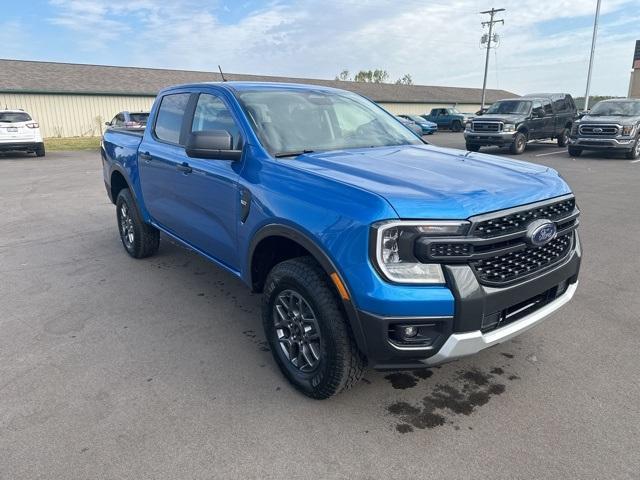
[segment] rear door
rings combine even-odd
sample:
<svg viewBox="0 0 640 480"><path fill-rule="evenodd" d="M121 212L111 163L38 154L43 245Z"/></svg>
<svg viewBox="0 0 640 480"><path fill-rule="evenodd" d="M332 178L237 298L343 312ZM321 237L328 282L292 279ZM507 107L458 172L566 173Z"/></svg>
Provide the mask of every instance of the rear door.
<svg viewBox="0 0 640 480"><path fill-rule="evenodd" d="M555 100L553 103L555 114L554 132L557 136L563 131L565 127L573 122L574 118L574 105L570 96L565 96Z"/></svg>
<svg viewBox="0 0 640 480"><path fill-rule="evenodd" d="M186 137L186 133L184 129L185 119L185 114L193 96L191 92L170 92L161 98L152 129L146 133L144 139L139 148L138 163L141 187L145 204L153 220L167 230L176 233L178 226L187 213L185 206L180 197L180 192L177 186L177 182L180 178L182 164L186 161L186 154L184 148Z"/></svg>

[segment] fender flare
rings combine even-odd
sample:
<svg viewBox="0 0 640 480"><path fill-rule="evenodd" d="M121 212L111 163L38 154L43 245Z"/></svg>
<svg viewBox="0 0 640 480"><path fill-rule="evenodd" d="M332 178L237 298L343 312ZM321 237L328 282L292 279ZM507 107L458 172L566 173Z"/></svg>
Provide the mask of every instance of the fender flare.
<svg viewBox="0 0 640 480"><path fill-rule="evenodd" d="M367 350L365 337L357 310L353 302L353 298L348 283L329 255L313 240L309 236L298 229L289 225L272 223L264 226L257 231L251 240L248 251L249 252L246 264L246 271L249 277L249 285L253 285L252 272L251 266L254 253L257 246L263 239L273 236L281 236L296 242L307 250L320 265L328 277L333 273L337 274L348 294L350 300L345 300L339 296L347 316L352 331L358 347L362 353L366 354Z"/></svg>

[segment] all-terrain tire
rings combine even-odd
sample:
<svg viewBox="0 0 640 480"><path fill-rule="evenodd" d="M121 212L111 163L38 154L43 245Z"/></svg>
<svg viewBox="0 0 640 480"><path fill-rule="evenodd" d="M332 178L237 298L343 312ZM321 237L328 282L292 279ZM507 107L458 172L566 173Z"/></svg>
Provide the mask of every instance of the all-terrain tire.
<svg viewBox="0 0 640 480"><path fill-rule="evenodd" d="M45 155L46 154L44 145L41 146L37 148L39 149L36 149L35 153L37 157L44 157Z"/></svg>
<svg viewBox="0 0 640 480"><path fill-rule="evenodd" d="M511 145L510 146L510 153L517 155L524 153L526 148L527 138L525 134L521 132L517 132Z"/></svg>
<svg viewBox="0 0 640 480"><path fill-rule="evenodd" d="M569 128L565 128L557 138L557 143L558 147L564 148L568 145L568 141L570 133L570 129Z"/></svg>
<svg viewBox="0 0 640 480"><path fill-rule="evenodd" d="M476 144L466 143L466 150L474 152L478 152L480 149L480 145Z"/></svg>
<svg viewBox="0 0 640 480"><path fill-rule="evenodd" d="M264 330L274 358L282 372L294 387L309 397L316 399L326 399L352 387L362 378L366 367L366 360L358 349L337 295L326 274L312 257L300 257L282 262L276 265L267 276L262 303L262 313ZM275 324L278 317L276 306L279 296L288 292L294 292L303 298L311 309L319 329L319 363L313 370L305 372L295 366L285 353L286 347L282 347Z"/></svg>
<svg viewBox="0 0 640 480"><path fill-rule="evenodd" d="M454 132L458 132L462 131L463 127L461 122L457 120L456 120L452 122L451 126L451 130Z"/></svg>
<svg viewBox="0 0 640 480"><path fill-rule="evenodd" d="M154 255L159 250L160 234L158 229L142 221L137 206L129 189L125 188L120 191L117 197L116 204L116 211L118 227L121 240L125 249L132 257L140 259Z"/></svg>
<svg viewBox="0 0 640 480"><path fill-rule="evenodd" d="M640 135L636 140L632 149L626 152L625 155L626 158L631 160L638 159L640 156Z"/></svg>
<svg viewBox="0 0 640 480"><path fill-rule="evenodd" d="M569 146L568 148L568 152L570 156L574 157L578 157L582 154L583 150L580 148Z"/></svg>

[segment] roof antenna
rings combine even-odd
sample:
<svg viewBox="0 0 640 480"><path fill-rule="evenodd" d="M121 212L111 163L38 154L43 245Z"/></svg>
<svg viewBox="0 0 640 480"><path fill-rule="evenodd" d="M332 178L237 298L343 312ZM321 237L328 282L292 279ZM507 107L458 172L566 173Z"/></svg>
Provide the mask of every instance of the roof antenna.
<svg viewBox="0 0 640 480"><path fill-rule="evenodd" d="M228 81L225 78L225 77L223 73L220 65L218 65L219 70L222 78L222 81L224 82Z"/></svg>

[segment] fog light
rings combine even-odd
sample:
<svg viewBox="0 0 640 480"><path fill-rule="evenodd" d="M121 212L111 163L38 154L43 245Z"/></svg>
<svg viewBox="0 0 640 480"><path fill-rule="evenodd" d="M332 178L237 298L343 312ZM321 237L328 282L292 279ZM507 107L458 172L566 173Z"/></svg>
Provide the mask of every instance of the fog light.
<svg viewBox="0 0 640 480"><path fill-rule="evenodd" d="M415 326L403 326L401 331L404 338L410 338L415 337L418 333L418 328Z"/></svg>

